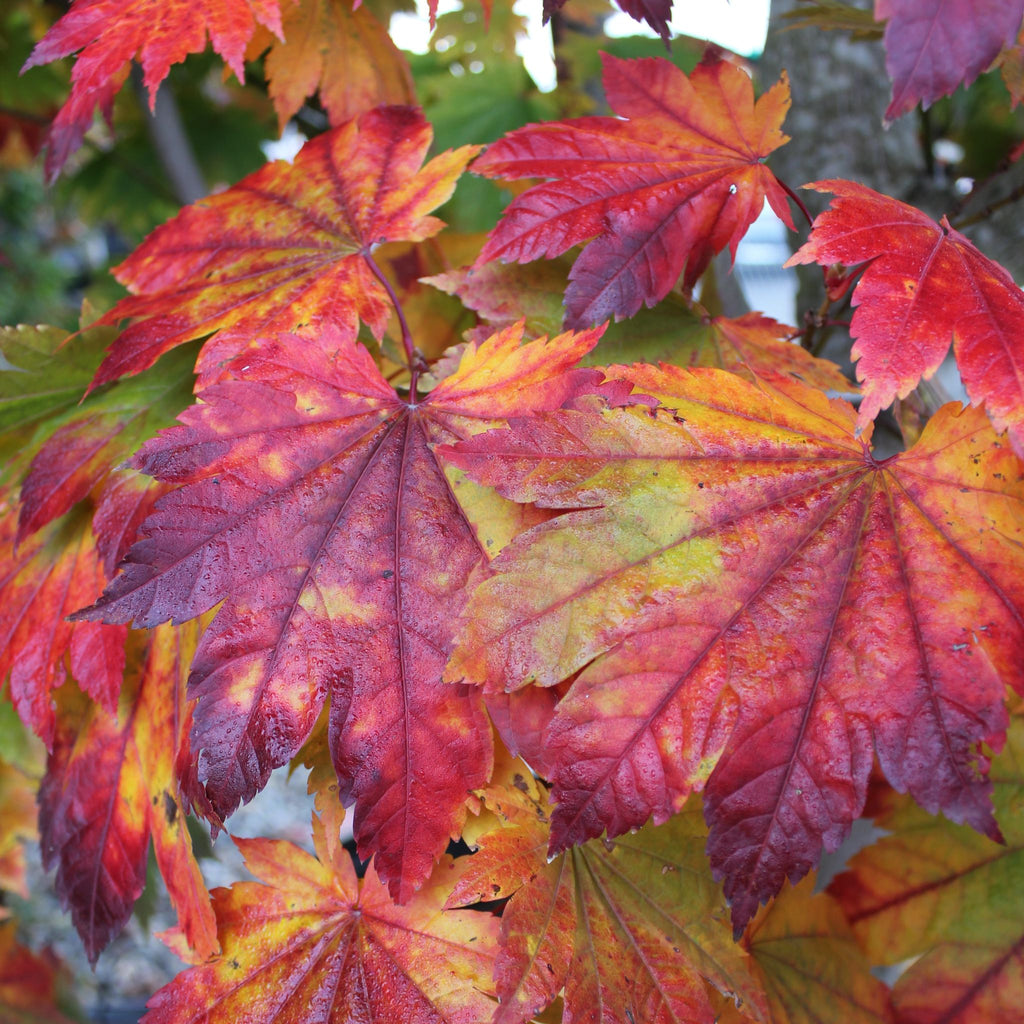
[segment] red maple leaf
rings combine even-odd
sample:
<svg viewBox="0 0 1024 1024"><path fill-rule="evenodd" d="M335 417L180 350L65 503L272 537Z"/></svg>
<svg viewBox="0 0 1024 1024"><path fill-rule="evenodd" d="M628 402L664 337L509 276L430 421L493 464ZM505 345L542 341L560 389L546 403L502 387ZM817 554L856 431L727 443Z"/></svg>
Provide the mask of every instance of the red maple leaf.
<svg viewBox="0 0 1024 1024"><path fill-rule="evenodd" d="M495 259L520 262L556 257L578 243L589 242L573 267L565 299L567 327L589 326L610 317L624 318L663 299L684 273L684 287L692 287L716 252L728 245L734 256L738 243L767 200L779 217L792 227L785 191L761 160L788 140L779 129L789 104L789 88L785 77L755 102L750 77L729 62L701 63L689 77L665 59L625 61L602 53L606 97L618 117L590 117L525 126L492 145L473 165L474 172L495 178L539 177L556 179L531 188L511 203L480 254L477 265Z"/></svg>
<svg viewBox="0 0 1024 1024"><path fill-rule="evenodd" d="M363 256L383 241L428 239L444 226L429 213L450 196L459 175L478 147L445 152L422 165L434 134L418 109L382 106L307 142L292 164L270 163L226 191L199 201L153 232L114 273L132 293L100 319L106 325L135 320L116 340L93 380L93 387L149 367L163 353L185 341L220 332L206 343L200 362L204 382L218 373L217 367L263 334L335 324L354 332L360 319L380 338L392 309L386 292Z"/></svg>
<svg viewBox="0 0 1024 1024"><path fill-rule="evenodd" d="M552 849L668 819L694 789L705 788L711 864L725 880L738 930L762 901L815 865L823 846L834 850L860 812L874 754L893 785L935 810L995 834L979 742L999 743L1007 718L1002 702L1005 684L1020 686L1019 664L1024 652L1024 494L1019 463L976 409L944 408L910 451L879 463L853 435L854 410L788 378L754 386L722 371L639 367L609 369L659 400L664 411L605 407L595 400L464 441L442 452L472 477L511 498L574 511L527 531L504 549L470 602L447 677L501 691L573 681L546 731L547 757L558 805L552 820Z"/></svg>
<svg viewBox="0 0 1024 1024"><path fill-rule="evenodd" d="M862 428L895 399L905 397L923 377L932 376L952 344L961 376L971 401L983 403L997 430L1008 429L1014 448L1024 456L1024 295L1004 268L979 252L972 243L944 220L938 225L919 210L856 183L832 179L809 186L836 195L831 208L817 217L811 236L789 262L865 266L851 299L857 307L851 323L857 374L865 384L858 425Z"/></svg>
<svg viewBox="0 0 1024 1024"><path fill-rule="evenodd" d="M919 101L926 107L939 98L950 94L961 84L968 85L990 66L1002 49L1014 43L1024 15L1024 0L875 0L875 18L880 21L888 19L884 36L887 72L893 83L892 98L885 114L886 120L893 120L913 108Z"/></svg>
<svg viewBox="0 0 1024 1024"><path fill-rule="evenodd" d="M114 96L127 77L131 61L137 59L143 70L143 81L149 91L151 107L155 104L156 92L172 65L183 61L188 54L205 50L208 35L214 47L241 81L244 74L243 59L247 45L258 23L264 25L280 37L281 26L278 0L78 0L37 45L22 70L53 61L81 50L73 69L71 95L54 120L49 133L46 172L52 182L68 158L78 147L98 107L109 122Z"/></svg>
<svg viewBox="0 0 1024 1024"><path fill-rule="evenodd" d="M229 368L230 378L203 391L203 402L181 415L182 425L143 447L134 465L179 489L161 499L115 581L98 604L81 617L148 625L191 618L224 601L197 652L189 688L196 704L192 743L199 756L199 777L217 814L225 816L263 787L271 770L292 758L311 731L328 692L331 696L330 746L345 803L355 802L355 832L363 857L375 852L377 868L401 899L407 899L462 823L467 792L487 782L492 743L479 692L440 684L454 625L473 585L486 571L487 539L476 535L453 497L453 486L432 454L431 445L457 439L518 411L556 408L579 388L601 378L595 370L567 371L596 340L597 331L520 346L521 329L510 328L464 353L459 368L419 401L404 399L384 380L367 351L337 331L268 339Z"/></svg>
<svg viewBox="0 0 1024 1024"><path fill-rule="evenodd" d="M93 623L69 623L66 616L99 593L107 580L86 515L80 510L47 526L20 544L15 543L16 518L11 509L13 504L0 501L0 606L0 679L10 678L10 696L22 720L50 747L54 741L55 719L52 695L71 674L96 701L111 711L115 710L125 662L125 628Z"/></svg>

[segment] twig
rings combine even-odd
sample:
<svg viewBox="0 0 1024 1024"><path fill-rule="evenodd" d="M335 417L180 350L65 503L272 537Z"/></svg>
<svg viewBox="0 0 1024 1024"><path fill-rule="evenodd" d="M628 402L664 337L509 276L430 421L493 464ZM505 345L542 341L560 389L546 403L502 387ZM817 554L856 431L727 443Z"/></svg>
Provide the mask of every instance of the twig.
<svg viewBox="0 0 1024 1024"><path fill-rule="evenodd" d="M1024 183L1021 183L1001 198L990 203L981 210L971 216L951 221L951 226L958 230L986 220L994 213L1000 209L1024 198Z"/></svg>

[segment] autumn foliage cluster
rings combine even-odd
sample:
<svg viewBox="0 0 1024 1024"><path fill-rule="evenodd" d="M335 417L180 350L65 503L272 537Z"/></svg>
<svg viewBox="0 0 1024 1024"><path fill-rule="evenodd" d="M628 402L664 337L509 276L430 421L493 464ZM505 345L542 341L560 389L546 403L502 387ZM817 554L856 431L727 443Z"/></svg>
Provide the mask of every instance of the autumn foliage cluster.
<svg viewBox="0 0 1024 1024"><path fill-rule="evenodd" d="M76 54L68 95L39 143L55 178L137 66L152 96L172 66L210 46L240 78L258 57L281 125L315 101L328 123L290 162L273 161L158 226L114 272L129 294L106 311L86 310L78 333L37 325L0 329L0 673L3 698L47 749L39 780L15 757L0 762L0 886L23 887L22 839L38 833L43 858L91 960L123 929L144 886L150 845L179 922L164 938L188 965L151 1000L146 1022L450 1022L998 1024L1020 1021L1024 969L1024 307L1014 279L951 224L849 179L811 182L825 198L812 225L798 186L774 176L771 155L787 143L788 79L755 84L740 60L713 49L686 74L666 57L601 58L604 106L522 125L492 143L437 151L406 56L391 43L381 11L344 0L76 0L34 47L28 67ZM987 73L1004 75L1008 108L1024 91L1023 1L876 0L873 14L892 84L891 121ZM821 307L802 329L718 305L723 265L767 203L794 235L793 265L818 265ZM193 853L189 815L219 831L286 764L309 774L314 854L282 840L235 838L254 880L208 893ZM0 1019L56 1021L49 960L19 943L14 918L0 925ZM509 184L500 221L453 232L434 214L471 175ZM821 892L812 872L865 815L885 831ZM808 349L823 324L848 332L857 381ZM951 348L970 403L937 404L923 389ZM668 39L669 2L618 2ZM903 439L895 455L871 447L881 415ZM575 3L593 19L593 2L544 0L561 32ZM889 989L868 968L912 961ZM841 19L843 4L816 4L816 17ZM349 815L356 856L340 839Z"/></svg>

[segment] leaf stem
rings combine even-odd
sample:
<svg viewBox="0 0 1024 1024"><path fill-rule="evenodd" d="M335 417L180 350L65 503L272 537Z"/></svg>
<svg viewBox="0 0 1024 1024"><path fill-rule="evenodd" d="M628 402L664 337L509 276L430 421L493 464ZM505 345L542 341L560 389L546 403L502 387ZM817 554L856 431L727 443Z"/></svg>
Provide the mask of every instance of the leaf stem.
<svg viewBox="0 0 1024 1024"><path fill-rule="evenodd" d="M416 392L419 374L423 368L421 356L416 351L408 324L396 292L369 250L364 250L363 255L369 268L384 288L388 295L400 325L402 343L410 374L409 391L411 401L416 402Z"/></svg>
<svg viewBox="0 0 1024 1024"><path fill-rule="evenodd" d="M802 213L810 227L813 227L813 218L800 196L782 179L777 178L777 180L790 199L792 200Z"/></svg>

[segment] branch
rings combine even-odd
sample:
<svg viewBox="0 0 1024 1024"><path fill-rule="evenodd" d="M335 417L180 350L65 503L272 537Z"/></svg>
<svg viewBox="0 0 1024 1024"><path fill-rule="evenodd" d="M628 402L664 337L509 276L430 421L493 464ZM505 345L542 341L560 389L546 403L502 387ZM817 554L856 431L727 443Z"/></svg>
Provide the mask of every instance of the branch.
<svg viewBox="0 0 1024 1024"><path fill-rule="evenodd" d="M209 191L189 139L186 134L178 106L166 81L159 87L152 113L146 98L141 68L135 63L131 70L132 85L144 113L150 137L165 172L171 183L178 201L183 205L188 205L208 195Z"/></svg>

